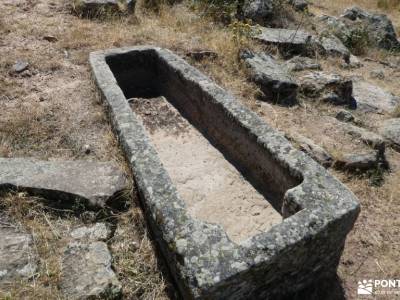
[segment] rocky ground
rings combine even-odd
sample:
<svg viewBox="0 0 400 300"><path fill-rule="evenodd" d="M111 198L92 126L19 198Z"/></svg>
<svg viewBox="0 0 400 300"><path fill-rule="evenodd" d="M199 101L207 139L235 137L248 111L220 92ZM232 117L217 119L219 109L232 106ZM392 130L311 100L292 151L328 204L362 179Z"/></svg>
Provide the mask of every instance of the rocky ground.
<svg viewBox="0 0 400 300"><path fill-rule="evenodd" d="M33 0L2 0L0 6L0 156L5 158L26 157L42 160L109 162L130 178L90 75L87 56L93 50L141 44L151 44L168 48L185 58L231 92L244 104L260 115L267 123L283 132L294 144L320 162L345 183L360 199L362 210L354 229L349 235L338 273L340 294L348 299L355 299L358 280L399 278L399 245L400 125L400 58L396 51L400 20L399 4L394 1L334 1L316 0L305 9L303 1L292 1L295 6L283 4L277 14L272 6L243 6L237 15L239 20L228 25L203 13L205 8L193 7L185 3L162 7L156 12L144 9L143 2L137 2L134 14L132 4L125 6L121 15L95 18L89 12L75 9L71 1ZM134 189L128 185L120 189L120 197L127 205L110 208L104 206L87 209L79 204L45 201L46 196L6 189L0 199L0 299L54 299L89 297L88 291L113 298L121 296L125 299L162 299L174 296L161 262L148 235ZM86 282L81 276L87 278L99 273L101 280ZM319 294L312 288L303 297L308 299ZM252 19L258 27L251 28L244 19ZM11 248L16 249L14 257L7 256ZM364 10L346 9L356 4ZM79 273L82 265L89 274ZM7 185L8 181L1 181L0 186ZM57 189L69 191L64 185Z"/></svg>

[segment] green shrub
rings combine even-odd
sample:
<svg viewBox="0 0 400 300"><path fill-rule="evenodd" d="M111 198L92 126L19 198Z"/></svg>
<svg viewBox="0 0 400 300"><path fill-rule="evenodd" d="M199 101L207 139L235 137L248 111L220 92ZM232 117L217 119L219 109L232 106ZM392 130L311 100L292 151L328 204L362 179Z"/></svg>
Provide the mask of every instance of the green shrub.
<svg viewBox="0 0 400 300"><path fill-rule="evenodd" d="M350 32L343 36L339 36L342 40L346 47L350 49L352 53L356 55L360 55L365 54L367 49L370 44L370 41L367 29L364 27L357 27L353 29Z"/></svg>

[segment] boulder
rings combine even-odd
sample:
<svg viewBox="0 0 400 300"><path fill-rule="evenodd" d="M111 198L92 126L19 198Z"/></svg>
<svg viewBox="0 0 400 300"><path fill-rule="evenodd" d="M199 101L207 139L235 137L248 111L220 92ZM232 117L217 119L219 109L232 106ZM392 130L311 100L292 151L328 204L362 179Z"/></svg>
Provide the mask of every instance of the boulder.
<svg viewBox="0 0 400 300"><path fill-rule="evenodd" d="M249 71L250 79L256 83L264 94L267 97L278 103L285 104L293 104L296 100L298 86L289 73L285 65L278 62L272 56L265 54L255 54L249 51L242 51L240 57L244 62Z"/></svg>
<svg viewBox="0 0 400 300"><path fill-rule="evenodd" d="M336 115L336 119L340 120L338 121L349 122L353 122L355 118L354 117L349 111L344 110L340 110Z"/></svg>
<svg viewBox="0 0 400 300"><path fill-rule="evenodd" d="M299 134L291 133L293 134L288 135L288 138L293 141L299 146L300 150L306 153L312 158L318 162L325 167L329 167L331 166L333 162L333 158L327 151L310 139L303 136Z"/></svg>
<svg viewBox="0 0 400 300"><path fill-rule="evenodd" d="M305 11L308 7L308 1L306 0L289 0L289 2L296 10L301 11Z"/></svg>
<svg viewBox="0 0 400 300"><path fill-rule="evenodd" d="M400 44L397 37L394 27L390 19L386 15L382 14L375 14L367 12L358 7L355 6L348 9L347 8L341 18L350 20L354 22L360 21L365 24L370 39L377 47L389 50L396 48L400 50Z"/></svg>
<svg viewBox="0 0 400 300"><path fill-rule="evenodd" d="M400 152L400 118L393 118L391 119L385 120L381 125L379 129L379 132L386 138L390 141L394 149L395 149Z"/></svg>
<svg viewBox="0 0 400 300"><path fill-rule="evenodd" d="M381 152L385 152L385 145L386 145L384 137L380 135L358 126L352 125L354 124L340 122L333 118L327 116L327 121L333 124L333 126L338 127L346 133L354 137L355 138L360 140L371 147Z"/></svg>
<svg viewBox="0 0 400 300"><path fill-rule="evenodd" d="M370 72L370 77L374 79L377 79L381 80L385 79L385 75L383 71L384 70L374 70Z"/></svg>
<svg viewBox="0 0 400 300"><path fill-rule="evenodd" d="M385 159L381 157L377 151L370 151L370 152L358 154L350 153L352 154L345 154L335 161L335 168L353 172L362 172L378 168L381 162L385 163Z"/></svg>
<svg viewBox="0 0 400 300"><path fill-rule="evenodd" d="M274 11L274 1L272 0L245 0L243 5L241 9L242 11L242 15L245 19L249 19L259 24L264 25L268 19L269 20L273 15Z"/></svg>
<svg viewBox="0 0 400 300"><path fill-rule="evenodd" d="M295 56L286 62L286 66L290 72L294 72L308 70L321 70L322 68L320 64L315 60L307 57L297 56Z"/></svg>
<svg viewBox="0 0 400 300"><path fill-rule="evenodd" d="M62 275L60 281L60 288L63 294L69 299L119 299L122 291L122 287L111 267L112 258L106 243L98 241L72 240L67 246L62 257Z"/></svg>
<svg viewBox="0 0 400 300"><path fill-rule="evenodd" d="M29 63L25 61L19 60L13 65L12 70L12 72L15 73L21 73L29 68Z"/></svg>
<svg viewBox="0 0 400 300"><path fill-rule="evenodd" d="M357 109L364 112L388 113L392 113L400 104L400 98L395 96L391 93L387 92L380 87L361 80L353 80L353 95L357 102Z"/></svg>
<svg viewBox="0 0 400 300"><path fill-rule="evenodd" d="M123 172L115 164L108 162L72 161L42 161L30 159L18 158L0 158L0 190L11 189L21 190L53 200L72 202L76 200L81 200L85 202L93 208L106 206L106 204L113 205L108 200L114 200L127 186L127 180Z"/></svg>
<svg viewBox="0 0 400 300"><path fill-rule="evenodd" d="M365 33L367 37L367 42L379 48L390 50L400 49L400 43L397 38L393 25L389 18L385 15L381 14L374 14L364 11L358 7L352 7L345 10L344 14L338 18L327 16L323 16L320 20L326 25L327 29L338 37L346 44L352 37L361 35L359 33Z"/></svg>
<svg viewBox="0 0 400 300"><path fill-rule="evenodd" d="M341 64L340 67L344 69L353 69L362 67L363 65L358 57L354 55L350 54L349 61L346 63Z"/></svg>
<svg viewBox="0 0 400 300"><path fill-rule="evenodd" d="M298 80L300 91L304 96L314 98L318 98L324 101L329 102L336 105L346 105L353 109L356 105L355 100L353 97L353 89L352 80L346 77L344 77L338 74L330 74L322 72L311 72L311 73L301 76Z"/></svg>
<svg viewBox="0 0 400 300"><path fill-rule="evenodd" d="M322 50L323 53L330 56L337 57L342 57L346 63L350 63L350 52L348 48L344 45L340 39L335 36L331 35L329 36L324 36L320 37L318 42L320 43Z"/></svg>
<svg viewBox="0 0 400 300"><path fill-rule="evenodd" d="M33 241L32 235L21 230L11 221L3 215L0 214L0 290L7 287L11 283L19 282L22 279L29 279L35 276L38 267L38 258Z"/></svg>
<svg viewBox="0 0 400 300"><path fill-rule="evenodd" d="M281 52L283 56L290 57L296 55L306 55L304 56L314 55L315 51L314 52L315 43L313 37L310 33L304 31L298 30L291 30L289 29L275 28L257 27L255 30L254 38L259 41L265 44L270 45L274 45L278 47Z"/></svg>
<svg viewBox="0 0 400 300"><path fill-rule="evenodd" d="M74 11L78 14L84 17L94 18L98 17L102 17L110 15L118 15L130 13L134 12L136 4L136 0L78 0L74 0L73 7Z"/></svg>

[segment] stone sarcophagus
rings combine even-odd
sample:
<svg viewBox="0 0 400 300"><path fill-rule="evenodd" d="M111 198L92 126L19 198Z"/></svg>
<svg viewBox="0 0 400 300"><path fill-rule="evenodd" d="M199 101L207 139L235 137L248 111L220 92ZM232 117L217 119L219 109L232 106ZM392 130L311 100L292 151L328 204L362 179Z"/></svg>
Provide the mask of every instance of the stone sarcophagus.
<svg viewBox="0 0 400 300"><path fill-rule="evenodd" d="M346 236L352 228L360 209L356 197L340 182L305 154L297 150L279 133L262 121L257 115L241 105L237 100L196 69L168 50L149 46L139 46L90 53L90 61L96 83L108 108L113 127L132 171L146 216L154 238L157 242L181 295L186 299L275 299L300 290L322 276L335 272L344 246Z"/></svg>

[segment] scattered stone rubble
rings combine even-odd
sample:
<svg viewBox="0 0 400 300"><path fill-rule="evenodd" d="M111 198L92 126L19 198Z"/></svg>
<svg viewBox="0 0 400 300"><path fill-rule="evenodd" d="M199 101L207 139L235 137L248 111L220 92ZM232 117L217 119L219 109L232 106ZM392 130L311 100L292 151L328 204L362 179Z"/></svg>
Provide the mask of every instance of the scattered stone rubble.
<svg viewBox="0 0 400 300"><path fill-rule="evenodd" d="M62 272L60 288L64 295L71 299L119 299L122 291L122 287L111 267L112 259L108 246L105 242L111 235L110 229L103 223L98 223L90 227L80 227L71 232L71 239L64 251L62 258Z"/></svg>
<svg viewBox="0 0 400 300"><path fill-rule="evenodd" d="M16 224L9 218L0 212L0 290L9 288L14 283L24 279L28 280L34 277L38 268L38 257L34 245L32 235L21 230L17 224Z"/></svg>

